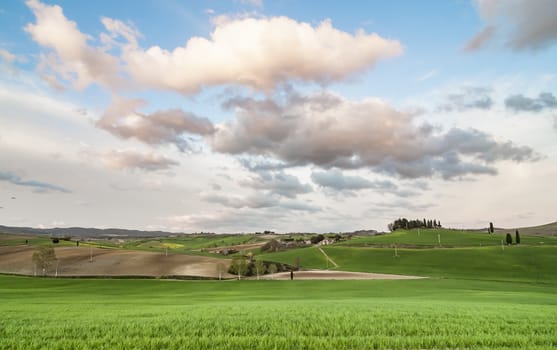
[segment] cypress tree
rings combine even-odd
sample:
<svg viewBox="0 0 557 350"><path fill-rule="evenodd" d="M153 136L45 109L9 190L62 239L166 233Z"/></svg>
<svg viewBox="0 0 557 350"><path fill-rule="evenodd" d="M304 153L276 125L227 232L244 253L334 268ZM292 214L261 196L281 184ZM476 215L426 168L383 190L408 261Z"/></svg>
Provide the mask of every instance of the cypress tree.
<svg viewBox="0 0 557 350"><path fill-rule="evenodd" d="M506 236L506 243L507 245L511 245L512 243L512 235L509 233L507 233Z"/></svg>
<svg viewBox="0 0 557 350"><path fill-rule="evenodd" d="M520 237L519 232L517 229L515 232L515 242L516 244L520 244Z"/></svg>
<svg viewBox="0 0 557 350"><path fill-rule="evenodd" d="M494 233L494 227L492 222L490 222L489 225L489 231L490 233Z"/></svg>

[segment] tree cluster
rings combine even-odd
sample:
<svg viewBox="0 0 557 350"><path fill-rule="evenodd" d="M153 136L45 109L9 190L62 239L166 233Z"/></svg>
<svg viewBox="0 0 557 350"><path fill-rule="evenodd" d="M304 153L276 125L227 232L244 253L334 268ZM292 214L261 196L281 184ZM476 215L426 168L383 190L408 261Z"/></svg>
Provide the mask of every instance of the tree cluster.
<svg viewBox="0 0 557 350"><path fill-rule="evenodd" d="M310 242L313 244L317 244L325 239L325 236L322 234L318 234L318 235L311 237Z"/></svg>
<svg viewBox="0 0 557 350"><path fill-rule="evenodd" d="M433 220L419 219L409 220L405 218L400 218L389 224L388 227L390 231L395 231L399 229L405 229L426 228L441 228L441 221L434 219Z"/></svg>
<svg viewBox="0 0 557 350"><path fill-rule="evenodd" d="M279 272L290 271L300 269L297 267L285 264L268 262L261 260L246 259L244 256L235 256L228 270L229 273L240 277L259 276L267 274L273 274ZM301 264L297 259L296 264Z"/></svg>

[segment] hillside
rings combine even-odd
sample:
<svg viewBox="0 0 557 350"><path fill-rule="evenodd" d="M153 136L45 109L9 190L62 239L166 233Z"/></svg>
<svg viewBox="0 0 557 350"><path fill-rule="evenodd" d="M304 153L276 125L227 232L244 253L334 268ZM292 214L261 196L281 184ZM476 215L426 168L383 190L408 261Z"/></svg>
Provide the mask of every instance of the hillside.
<svg viewBox="0 0 557 350"><path fill-rule="evenodd" d="M557 236L557 221L556 221L549 224L544 224L546 225L527 227L522 227L518 229L521 234L529 235L550 236Z"/></svg>
<svg viewBox="0 0 557 350"><path fill-rule="evenodd" d="M166 237L181 234L162 231L152 231L134 230L111 228L106 229L88 228L77 227L63 228L47 228L17 227L0 225L0 233L27 235L50 235L60 237L66 236L75 237L100 238L103 237Z"/></svg>

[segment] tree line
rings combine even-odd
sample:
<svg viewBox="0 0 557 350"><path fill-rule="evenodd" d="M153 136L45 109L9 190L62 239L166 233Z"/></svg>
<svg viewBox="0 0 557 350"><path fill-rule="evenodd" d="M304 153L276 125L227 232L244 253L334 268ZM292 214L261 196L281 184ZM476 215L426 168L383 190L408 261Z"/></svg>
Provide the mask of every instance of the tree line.
<svg viewBox="0 0 557 350"><path fill-rule="evenodd" d="M399 229L404 229L427 228L431 229L436 228L441 228L442 226L440 220L434 219L417 219L409 220L406 218L398 218L393 222L387 225L390 231L395 231Z"/></svg>

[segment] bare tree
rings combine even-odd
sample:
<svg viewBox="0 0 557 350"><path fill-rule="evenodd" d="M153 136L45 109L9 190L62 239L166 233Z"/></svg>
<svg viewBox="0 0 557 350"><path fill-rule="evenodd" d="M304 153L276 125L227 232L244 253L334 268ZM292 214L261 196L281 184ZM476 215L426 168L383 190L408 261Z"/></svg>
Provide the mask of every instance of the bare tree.
<svg viewBox="0 0 557 350"><path fill-rule="evenodd" d="M224 263L221 262L216 265L216 270L218 274L219 278L220 281L222 278L223 273L226 271L226 268Z"/></svg>
<svg viewBox="0 0 557 350"><path fill-rule="evenodd" d="M268 272L271 274L275 274L277 271L277 266L274 264L270 264L268 267Z"/></svg>
<svg viewBox="0 0 557 350"><path fill-rule="evenodd" d="M265 266L263 261L261 260L256 260L255 263L255 267L257 275L257 280L259 280L259 278L260 274L264 274L265 272Z"/></svg>
<svg viewBox="0 0 557 350"><path fill-rule="evenodd" d="M242 275L246 275L248 268L248 266L244 257L240 256L241 257L235 257L232 262L231 271L232 272L237 274L238 276L238 280L241 280Z"/></svg>
<svg viewBox="0 0 557 350"><path fill-rule="evenodd" d="M36 268L42 269L43 276L46 275L48 268L54 264L57 260L53 247L45 246L40 246L38 250L33 253L32 258L33 263ZM36 269L35 274L36 276Z"/></svg>

